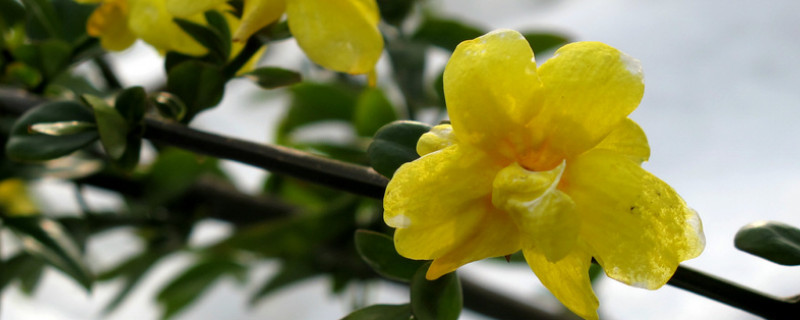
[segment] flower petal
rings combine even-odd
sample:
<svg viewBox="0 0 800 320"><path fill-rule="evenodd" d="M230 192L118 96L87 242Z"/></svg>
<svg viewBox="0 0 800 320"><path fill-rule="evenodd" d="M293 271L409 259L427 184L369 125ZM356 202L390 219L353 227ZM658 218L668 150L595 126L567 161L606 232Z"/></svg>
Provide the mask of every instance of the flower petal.
<svg viewBox="0 0 800 320"><path fill-rule="evenodd" d="M130 6L129 27L137 36L162 52L167 51L174 51L190 55L203 55L207 50L181 29L177 24L173 22L173 16L167 12L166 2L162 0L129 0ZM199 23L205 23L202 13L194 16L183 18Z"/></svg>
<svg viewBox="0 0 800 320"><path fill-rule="evenodd" d="M459 140L479 147L488 152L498 152L509 157L532 144L528 139L531 135L524 133L531 130L523 125L539 112L539 106L533 98L539 91L541 84L537 75L533 52L524 37L516 31L508 30L496 30L473 40L465 41L458 45L446 66L444 73L444 91L449 116L453 127Z"/></svg>
<svg viewBox="0 0 800 320"><path fill-rule="evenodd" d="M680 262L698 256L704 248L705 242L700 221L695 211L690 209L671 187L624 156L608 150L592 150L574 160L565 174L566 191L577 204L577 209L586 228L581 228L581 237L589 246L593 255L604 268L608 276L628 284L649 289L655 289L665 284L673 274Z"/></svg>
<svg viewBox="0 0 800 320"><path fill-rule="evenodd" d="M477 209L482 218L475 226L472 233L468 235L455 247L440 257L434 259L426 274L426 279L433 280L455 270L465 264L487 258L509 255L521 249L520 234L516 225L509 215L502 211L496 209L487 201L481 201L472 206L468 210Z"/></svg>
<svg viewBox="0 0 800 320"><path fill-rule="evenodd" d="M103 48L114 51L119 51L127 48L135 42L136 37L128 28L128 7L127 2L114 0L103 2L90 16L87 22L87 33L94 37L99 37Z"/></svg>
<svg viewBox="0 0 800 320"><path fill-rule="evenodd" d="M633 161L639 164L649 159L650 154L650 150L647 138L643 130L632 120L627 118L606 136L594 149L601 149L613 151L629 157Z"/></svg>
<svg viewBox="0 0 800 320"><path fill-rule="evenodd" d="M597 310L599 303L593 291L588 273L591 262L591 256L582 250L574 250L564 258L555 263L548 261L544 254L534 249L523 249L523 253L527 262L544 286L566 307L579 316L585 319L598 319Z"/></svg>
<svg viewBox="0 0 800 320"><path fill-rule="evenodd" d="M189 17L197 14L201 14L206 11L211 10L225 3L227 0L166 0L166 6L169 13L177 17Z"/></svg>
<svg viewBox="0 0 800 320"><path fill-rule="evenodd" d="M580 226L580 220L575 210L575 204L570 197L556 188L567 164L564 162L553 170L536 172L527 170L517 163L508 166L500 171L493 182L492 203L509 214L523 234L523 248L537 247L551 263L560 260L570 252L576 242Z"/></svg>
<svg viewBox="0 0 800 320"><path fill-rule="evenodd" d="M439 258L459 245L472 234L491 207L490 197L492 180L495 174L501 168L493 164L481 151L458 144L426 155L399 168L388 185L384 199L384 220L388 225L397 229L394 238L396 248L401 255L411 259L432 259Z"/></svg>
<svg viewBox="0 0 800 320"><path fill-rule="evenodd" d="M642 97L644 89L642 69L638 61L614 48L599 42L579 42L566 45L558 50L554 56L539 67L538 72L545 89L543 97L544 105L541 113L530 125L534 128L545 128L534 134L543 134L548 146L564 156L575 156L589 149L598 143L607 135L637 107Z"/></svg>
<svg viewBox="0 0 800 320"><path fill-rule="evenodd" d="M379 16L377 5L374 0L287 0L287 11L289 28L300 46L312 61L332 70L354 74L364 74L373 70L383 50L383 39L377 27Z"/></svg>
<svg viewBox="0 0 800 320"><path fill-rule="evenodd" d="M453 133L452 126L449 124L442 124L433 127L430 131L422 135L417 142L416 150L419 155L422 156L445 148L456 143L455 135Z"/></svg>
<svg viewBox="0 0 800 320"><path fill-rule="evenodd" d="M254 33L264 27L278 20L286 10L286 0L245 0L241 24L234 34L233 40L237 42L241 42L247 39Z"/></svg>

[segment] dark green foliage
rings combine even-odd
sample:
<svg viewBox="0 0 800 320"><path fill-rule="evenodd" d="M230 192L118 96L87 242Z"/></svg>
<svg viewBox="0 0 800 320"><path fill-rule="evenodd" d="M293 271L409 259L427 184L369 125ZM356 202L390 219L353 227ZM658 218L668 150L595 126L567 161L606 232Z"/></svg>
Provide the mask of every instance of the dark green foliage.
<svg viewBox="0 0 800 320"><path fill-rule="evenodd" d="M73 123L77 126L83 123L94 123L94 117L92 111L78 103L69 101L60 101L47 103L30 110L17 120L11 130L10 138L6 146L6 154L11 158L24 161L49 160L67 155L97 140L99 136L96 130L83 130L73 134L53 135L34 132L29 131L30 126L43 123Z"/></svg>
<svg viewBox="0 0 800 320"><path fill-rule="evenodd" d="M83 286L86 290L90 290L94 277L83 260L77 246L70 236L58 222L38 216L10 217L6 216L2 218L3 225L14 231L23 241L25 250L30 254L38 257L62 271Z"/></svg>
<svg viewBox="0 0 800 320"><path fill-rule="evenodd" d="M219 67L195 60L189 60L177 64L168 71L167 86L169 92L174 94L180 98L185 104L187 108L187 112L184 121L189 121L197 114L202 111L217 105L222 99L225 87L226 79Z"/></svg>
<svg viewBox="0 0 800 320"><path fill-rule="evenodd" d="M411 282L411 306L415 319L424 320L457 320L462 309L463 300L460 281L456 273L452 272L432 281L424 277L431 263L427 263L418 269Z"/></svg>
<svg viewBox="0 0 800 320"><path fill-rule="evenodd" d="M356 104L356 97L354 93L340 86L326 84L306 83L301 83L291 87L292 101L287 114L279 125L277 133L277 139L279 143L284 143L288 142L288 135L294 130L300 127L322 121L350 121L353 117Z"/></svg>
<svg viewBox="0 0 800 320"><path fill-rule="evenodd" d="M473 39L482 35L486 32L481 28L466 24L462 21L438 18L428 16L413 35L413 39L434 45L451 51L455 50L456 46L463 41Z"/></svg>
<svg viewBox="0 0 800 320"><path fill-rule="evenodd" d="M359 254L364 261L375 271L382 276L392 280L410 282L412 278L424 261L411 260L401 256L396 252L392 238L383 234L372 231L364 230L358 230L355 235L355 244Z"/></svg>
<svg viewBox="0 0 800 320"><path fill-rule="evenodd" d="M300 74L294 71L275 67L261 67L241 75L252 80L261 87L265 89L272 89L291 85L302 81L302 78Z"/></svg>
<svg viewBox="0 0 800 320"><path fill-rule="evenodd" d="M412 316L410 304L403 304L401 305L374 305L355 311L340 320L405 320L414 319Z"/></svg>
<svg viewBox="0 0 800 320"><path fill-rule="evenodd" d="M397 113L392 105L380 89L372 88L368 88L363 91L358 99L352 121L358 135L368 137L372 137L382 126L398 119Z"/></svg>
<svg viewBox="0 0 800 320"><path fill-rule="evenodd" d="M176 314L190 304L199 297L218 280L223 276L232 275L240 279L244 277L246 269L244 266L231 260L227 257L211 257L199 262L185 271L166 285L158 294L156 298L164 310L162 318L166 319Z"/></svg>
<svg viewBox="0 0 800 320"><path fill-rule="evenodd" d="M384 126L376 133L373 141L370 145L367 151L371 166L378 172L387 177L391 178L396 170L403 164L420 158L416 151L416 144L420 137L431 129L431 127L423 123L411 121L397 121Z"/></svg>
<svg viewBox="0 0 800 320"><path fill-rule="evenodd" d="M800 230L794 227L783 223L772 221L757 221L742 227L736 234L734 243L736 247L741 250L782 265L800 265Z"/></svg>

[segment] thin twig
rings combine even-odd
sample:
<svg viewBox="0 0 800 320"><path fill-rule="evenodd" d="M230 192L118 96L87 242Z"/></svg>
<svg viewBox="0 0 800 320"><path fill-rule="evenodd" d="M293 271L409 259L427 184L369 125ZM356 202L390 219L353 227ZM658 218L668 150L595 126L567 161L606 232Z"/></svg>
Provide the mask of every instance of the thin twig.
<svg viewBox="0 0 800 320"><path fill-rule="evenodd" d="M265 145L217 135L147 118L146 125L145 138L207 155L236 161L263 168L267 170L361 195L382 199L388 180L369 168L316 156L288 148ZM680 265L669 284L757 315L771 319L788 319L786 315L800 315L800 305L795 298L782 299L767 295ZM0 89L0 111L18 115L44 100L21 91ZM530 317L529 310L514 309L514 314L524 318ZM512 303L505 308L515 308ZM469 301L476 301L470 297ZM464 288L473 288L468 285Z"/></svg>

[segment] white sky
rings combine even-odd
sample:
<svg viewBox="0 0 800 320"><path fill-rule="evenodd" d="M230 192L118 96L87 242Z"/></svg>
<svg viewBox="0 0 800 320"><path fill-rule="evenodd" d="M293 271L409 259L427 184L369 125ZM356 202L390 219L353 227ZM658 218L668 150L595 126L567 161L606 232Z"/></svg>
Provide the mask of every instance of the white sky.
<svg viewBox="0 0 800 320"><path fill-rule="evenodd" d="M732 239L739 227L756 220L769 219L800 226L800 126L795 124L800 118L800 58L800 31L800 2L792 0L755 1L705 0L642 1L624 0L593 1L589 0L508 0L500 1L428 0L443 13L495 28L560 30L579 40L603 41L642 61L645 73L646 92L639 109L631 116L647 131L652 150L651 160L644 167L672 185L702 217L707 239L706 252L686 265L781 297L800 293L798 269L776 265L735 250ZM329 296L327 281L316 279L291 288L246 313L247 296L230 281L219 285L201 298L201 302L177 318L187 319L337 319L345 314L350 301ZM726 306L669 286L657 291L638 290L605 278L596 288L601 302L600 313L610 319L751 319L755 317ZM13 290L7 291L2 300L2 319L97 319L115 285L101 285L90 298L56 272L49 272L32 301ZM195 125L206 129L252 140L267 141L280 108L247 106L269 95L241 82L230 86L222 107L198 117ZM481 263L465 267L462 275L479 277L497 288L532 301L547 295L527 269ZM150 300L165 281L189 263L188 258L179 256L163 263L112 318L154 319L158 313ZM155 59L146 49L122 54L124 60L134 55L139 62L119 65L127 84L141 84L159 76L160 68L144 69L141 64ZM110 247L121 248L116 259L138 248L128 234L112 234L95 243L90 258L107 263L115 258L104 256ZM263 176L261 171L228 163L225 167L239 174L244 190L254 190ZM383 286L375 289L376 302L393 303L407 301L401 289ZM279 48L284 52L269 59L272 65L285 58L298 63L303 58L290 43ZM258 271L247 292L251 292L276 266L267 264ZM209 223L197 239L212 237L225 228ZM308 301L314 301L314 308L307 307ZM470 314L465 319L481 318Z"/></svg>

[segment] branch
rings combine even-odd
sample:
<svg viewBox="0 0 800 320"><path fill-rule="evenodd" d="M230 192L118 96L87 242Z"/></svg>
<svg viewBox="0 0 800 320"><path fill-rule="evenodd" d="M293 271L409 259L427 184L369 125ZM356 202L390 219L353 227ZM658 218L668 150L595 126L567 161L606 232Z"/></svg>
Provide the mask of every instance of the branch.
<svg viewBox="0 0 800 320"><path fill-rule="evenodd" d="M145 138L193 151L200 154L232 160L255 166L280 174L292 176L303 180L378 199L382 199L388 180L370 168L338 161L309 154L285 147L265 145L217 135L152 119L146 119ZM800 305L796 298L776 298L680 265L668 284L769 319L787 319L787 314L800 315ZM29 95L23 91L0 88L0 110L17 115L45 100ZM518 318L529 318L530 308L519 308L524 306L509 298L506 308ZM465 298L476 291L466 292L470 285L465 285ZM492 294L481 294L484 300L489 299ZM473 304L476 299L468 298Z"/></svg>

